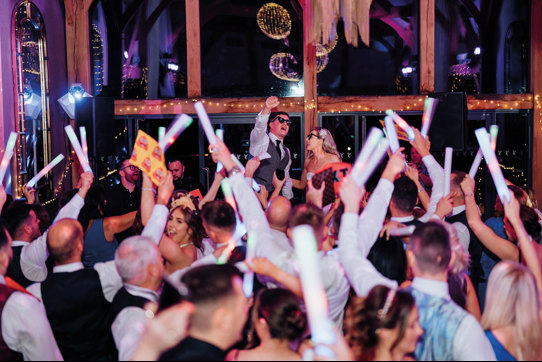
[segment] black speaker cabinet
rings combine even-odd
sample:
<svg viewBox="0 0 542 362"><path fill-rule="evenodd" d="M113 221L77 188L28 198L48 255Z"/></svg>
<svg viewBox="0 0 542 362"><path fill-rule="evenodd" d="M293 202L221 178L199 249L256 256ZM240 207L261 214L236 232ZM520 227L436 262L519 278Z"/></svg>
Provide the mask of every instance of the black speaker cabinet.
<svg viewBox="0 0 542 362"><path fill-rule="evenodd" d="M457 151L463 151L465 147L465 130L468 117L468 112L466 94L462 92L455 92L451 93L436 93L430 96L438 99L439 102L436 109L429 134L431 142L431 151L444 151L446 147L451 147Z"/></svg>
<svg viewBox="0 0 542 362"><path fill-rule="evenodd" d="M88 152L90 157L97 157L115 155L116 151L115 137L116 133L114 110L114 98L104 97L98 97L94 98L88 97L82 97L76 104L76 122L77 128L82 127L86 127L88 147ZM78 128L75 133L79 134Z"/></svg>

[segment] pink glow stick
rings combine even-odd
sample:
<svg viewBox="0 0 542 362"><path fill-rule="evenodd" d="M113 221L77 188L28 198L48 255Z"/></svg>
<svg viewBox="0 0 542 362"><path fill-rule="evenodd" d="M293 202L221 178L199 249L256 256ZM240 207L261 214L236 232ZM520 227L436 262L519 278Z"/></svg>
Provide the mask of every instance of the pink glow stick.
<svg viewBox="0 0 542 362"><path fill-rule="evenodd" d="M75 133L71 125L69 125L65 127L65 129L66 133L78 158L83 168L84 172L91 172L92 174L92 170L90 167L89 162L83 151Z"/></svg>
<svg viewBox="0 0 542 362"><path fill-rule="evenodd" d="M493 179L496 188L499 196L503 204L511 200L510 192L503 175L497 158L494 151L491 147L490 136L485 128L480 128L475 131L475 133L487 164Z"/></svg>
<svg viewBox="0 0 542 362"><path fill-rule="evenodd" d="M397 114L397 113L392 110L387 110L386 113L389 116L397 123L397 125L407 133L409 139L412 141L415 139L415 134L413 130L404 119Z"/></svg>
<svg viewBox="0 0 542 362"><path fill-rule="evenodd" d="M426 139L431 125L436 108L438 104L438 100L434 98L427 98L425 101L423 118L422 119L422 124L421 135Z"/></svg>
<svg viewBox="0 0 542 362"><path fill-rule="evenodd" d="M17 139L17 133L15 132L11 132L7 142L2 160L0 164L0 186L3 183L9 164L14 152L13 152L16 145Z"/></svg>
<svg viewBox="0 0 542 362"><path fill-rule="evenodd" d="M56 166L65 158L63 154L60 154L44 168L28 182L26 186L29 188L33 188L39 181L42 178L48 173Z"/></svg>
<svg viewBox="0 0 542 362"><path fill-rule="evenodd" d="M185 131L193 122L192 118L185 114L181 114L176 117L169 128L164 135L159 141L159 145L164 152L174 143L181 133Z"/></svg>
<svg viewBox="0 0 542 362"><path fill-rule="evenodd" d="M446 146L445 157L445 165L444 169L445 173L444 184L444 197L446 196L450 193L451 175L452 166L453 152L453 148L447 147Z"/></svg>
<svg viewBox="0 0 542 362"><path fill-rule="evenodd" d="M87 136L85 127L81 127L79 128L80 130L81 146L84 153L88 161L88 153Z"/></svg>

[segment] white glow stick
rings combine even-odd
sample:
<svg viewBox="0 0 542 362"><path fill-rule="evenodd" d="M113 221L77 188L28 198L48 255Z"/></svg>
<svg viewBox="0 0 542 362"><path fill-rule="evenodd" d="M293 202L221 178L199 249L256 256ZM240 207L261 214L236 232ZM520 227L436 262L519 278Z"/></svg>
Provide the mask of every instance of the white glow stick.
<svg viewBox="0 0 542 362"><path fill-rule="evenodd" d="M237 210L237 208L231 184L229 179L225 178L221 183L221 188L225 198L226 202L235 210Z"/></svg>
<svg viewBox="0 0 542 362"><path fill-rule="evenodd" d="M159 141L159 145L164 152L173 144L182 132L192 124L193 120L192 118L185 114L181 114L175 118L170 127L165 134Z"/></svg>
<svg viewBox="0 0 542 362"><path fill-rule="evenodd" d="M469 172L469 176L473 179L474 179L476 175L480 165L483 158L483 154L481 149L479 149L476 155Z"/></svg>
<svg viewBox="0 0 542 362"><path fill-rule="evenodd" d="M199 119L201 125L205 133L207 138L210 145L216 144L216 136L210 120L201 100L195 104L195 108L197 112Z"/></svg>
<svg viewBox="0 0 542 362"><path fill-rule="evenodd" d="M415 139L415 134L413 130L404 119L397 114L397 113L392 110L387 110L386 113L389 116L396 122L398 126L404 130L407 134L409 139L412 141Z"/></svg>
<svg viewBox="0 0 542 362"><path fill-rule="evenodd" d="M163 140L166 132L166 127L159 127L158 130L158 139L159 143Z"/></svg>
<svg viewBox="0 0 542 362"><path fill-rule="evenodd" d="M232 159L243 174L244 174L246 170L244 166L236 156L232 154L231 157Z"/></svg>
<svg viewBox="0 0 542 362"><path fill-rule="evenodd" d="M361 174L365 166L371 155L380 142L384 136L383 132L377 128L373 128L369 134L361 150L361 151L352 168L351 174L353 178L360 187L362 186L361 179Z"/></svg>
<svg viewBox="0 0 542 362"><path fill-rule="evenodd" d="M85 127L80 127L79 130L80 130L81 146L87 160L88 162L89 158L88 155L88 151L87 136Z"/></svg>
<svg viewBox="0 0 542 362"><path fill-rule="evenodd" d="M311 331L311 340L317 345L316 350L316 354L334 359L335 355L329 348L320 345L332 345L336 343L336 337L333 329L333 325L329 317L328 301L324 286L322 279L322 272L318 255L316 239L312 227L307 225L301 225L292 230L295 252L298 263L300 277L302 285L303 295L306 306L309 323Z"/></svg>
<svg viewBox="0 0 542 362"><path fill-rule="evenodd" d="M497 139L499 130L499 126L497 125L491 125L490 128L490 140L493 151L495 151L497 147Z"/></svg>
<svg viewBox="0 0 542 362"><path fill-rule="evenodd" d="M494 151L491 147L490 137L485 128L480 128L475 131L476 136L493 179L497 191L502 203L509 202L511 199L510 192L503 175L497 158Z"/></svg>
<svg viewBox="0 0 542 362"><path fill-rule="evenodd" d="M65 127L65 129L66 133L78 158L83 168L84 172L91 172L92 174L92 170L90 167L88 160L85 155L83 151L75 133L71 125L69 125Z"/></svg>
<svg viewBox="0 0 542 362"><path fill-rule="evenodd" d="M422 119L422 124L421 135L426 139L433 119L434 113L438 104L438 100L434 98L427 98L425 101L423 118Z"/></svg>
<svg viewBox="0 0 542 362"><path fill-rule="evenodd" d="M247 245L246 260L251 261L255 256L255 248L257 240L257 236L255 231L249 231L247 239ZM254 278L254 274L253 270L248 272L244 273L243 282L243 290L247 298L250 298L253 292Z"/></svg>
<svg viewBox="0 0 542 362"><path fill-rule="evenodd" d="M410 226L406 227L396 228L390 230L390 235L395 236L409 236L413 234L415 230L416 227L414 226Z"/></svg>
<svg viewBox="0 0 542 362"><path fill-rule="evenodd" d="M216 136L222 141L224 141L224 130L220 129L217 129L216 132ZM216 174L223 170L223 164L219 161L217 164Z"/></svg>
<svg viewBox="0 0 542 362"><path fill-rule="evenodd" d="M395 153L399 148L400 147L398 139L394 121L393 120L390 116L386 116L384 120L386 129L387 136L390 146L392 153Z"/></svg>
<svg viewBox="0 0 542 362"><path fill-rule="evenodd" d="M444 181L444 192L443 197L447 196L450 192L451 176L452 167L453 153L453 148L447 147L446 146L445 155L445 165L444 170L445 174Z"/></svg>
<svg viewBox="0 0 542 362"><path fill-rule="evenodd" d="M17 140L17 133L15 132L11 132L7 142L2 160L0 164L0 184L1 186L3 182L12 156L13 156L14 150Z"/></svg>
<svg viewBox="0 0 542 362"><path fill-rule="evenodd" d="M236 243L234 239L230 239L232 240L229 240L226 247L223 252L217 260L216 264L222 265L227 263L232 253L236 246Z"/></svg>
<svg viewBox="0 0 542 362"><path fill-rule="evenodd" d="M29 188L33 188L39 181L42 178L48 173L56 166L65 158L63 154L60 154L44 168L28 182L26 186Z"/></svg>
<svg viewBox="0 0 542 362"><path fill-rule="evenodd" d="M365 167L362 171L359 180L360 184L361 183L360 187L364 185L369 179L380 163L386 154L389 146L389 141L385 138L380 141L377 147L374 151L370 158Z"/></svg>

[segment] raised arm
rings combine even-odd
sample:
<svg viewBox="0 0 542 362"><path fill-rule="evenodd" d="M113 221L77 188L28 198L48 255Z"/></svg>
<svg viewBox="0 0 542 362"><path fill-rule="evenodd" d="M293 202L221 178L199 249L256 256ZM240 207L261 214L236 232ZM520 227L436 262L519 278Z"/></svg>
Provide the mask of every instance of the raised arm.
<svg viewBox="0 0 542 362"><path fill-rule="evenodd" d="M214 201L216 198L221 185L222 180L225 178L222 172L218 173L215 173L215 177L207 193L203 198L199 204L199 208L202 209L205 204L209 202Z"/></svg>
<svg viewBox="0 0 542 362"><path fill-rule="evenodd" d="M430 197L429 195L422 185L419 178L419 172L415 165L410 165L405 171L405 175L411 179L416 185L418 190L418 196L423 207L426 211L429 209L430 201Z"/></svg>
<svg viewBox="0 0 542 362"><path fill-rule="evenodd" d="M248 267L257 274L258 274L272 278L279 283L294 293L297 297L302 299L303 297L301 282L299 278L279 268L266 258L254 258L254 259L246 261L245 262Z"/></svg>
<svg viewBox="0 0 542 362"><path fill-rule="evenodd" d="M141 221L144 226L146 226L152 213L153 208L155 204L155 199L156 191L153 183L150 177L143 173L143 179L141 193Z"/></svg>
<svg viewBox="0 0 542 362"><path fill-rule="evenodd" d="M164 234L164 232L169 216L169 210L167 206L174 190L173 179L171 173L169 173L160 184L158 190L158 196L149 220L142 233L143 236L147 236L153 239L153 240L158 246Z"/></svg>
<svg viewBox="0 0 542 362"><path fill-rule="evenodd" d="M267 134L267 125L271 111L271 110L279 105L278 97L268 97L263 108L261 112L257 115L255 126L251 133L250 138L250 146L249 150L250 154L254 156L258 156L266 151L269 140Z"/></svg>

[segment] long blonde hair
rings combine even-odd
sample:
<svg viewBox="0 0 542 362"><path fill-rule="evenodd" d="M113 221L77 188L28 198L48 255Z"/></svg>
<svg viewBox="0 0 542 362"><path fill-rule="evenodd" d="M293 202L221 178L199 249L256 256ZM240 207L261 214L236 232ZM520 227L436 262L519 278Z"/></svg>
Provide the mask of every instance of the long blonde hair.
<svg viewBox="0 0 542 362"><path fill-rule="evenodd" d="M309 132L317 131L318 135L323 141L322 147L324 152L335 155L341 160L343 160L338 150L335 142L332 135L331 135L330 131L325 128L319 127L315 127ZM314 157L314 152L307 150L307 159Z"/></svg>
<svg viewBox="0 0 542 362"><path fill-rule="evenodd" d="M534 276L528 268L515 262L509 261L503 261L496 265L490 275L487 289L485 310L482 319L482 325L485 330L494 330L511 325L516 346L516 351L512 351L516 356L518 360L532 360L536 358L540 349L540 343L542 336L542 330L539 313L540 307L539 296Z"/></svg>

